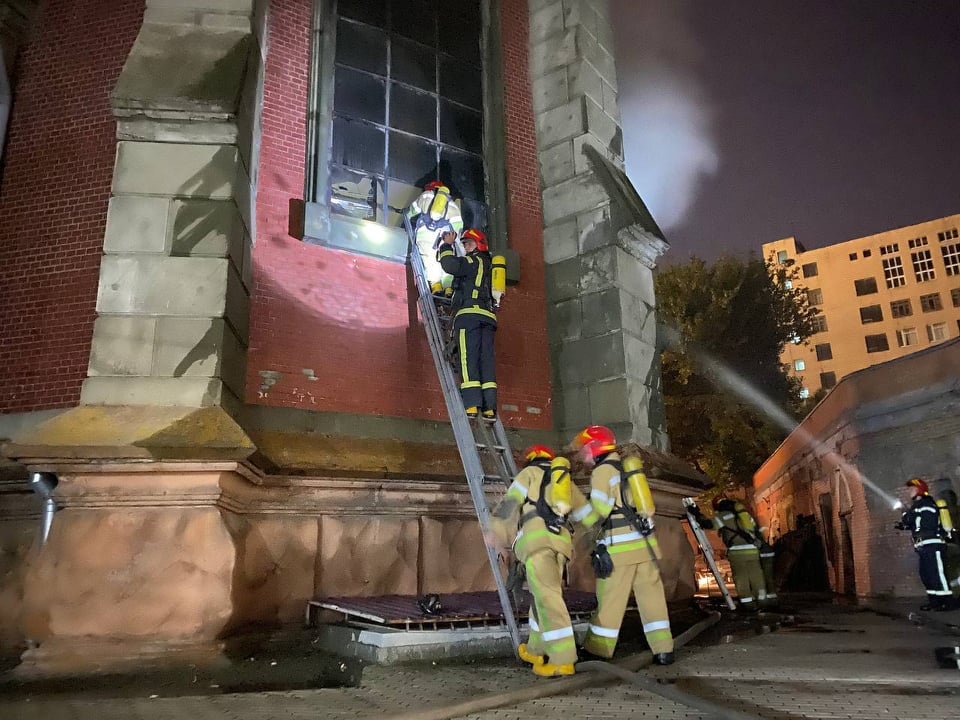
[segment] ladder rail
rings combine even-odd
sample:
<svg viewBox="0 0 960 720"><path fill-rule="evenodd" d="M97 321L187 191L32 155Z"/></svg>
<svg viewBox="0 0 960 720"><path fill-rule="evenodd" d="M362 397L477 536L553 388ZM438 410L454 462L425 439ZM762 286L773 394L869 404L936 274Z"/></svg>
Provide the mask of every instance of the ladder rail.
<svg viewBox="0 0 960 720"><path fill-rule="evenodd" d="M477 446L477 441L463 405L458 384L449 363L444 355L445 341L431 291L427 283L424 266L408 216L402 213L409 240L411 265L413 269L418 292L418 305L439 379L473 503L480 526L487 555L496 586L498 596L511 637L515 654L520 643L520 636L516 616L500 568L500 562L495 546L488 540L491 536L490 511L484 488L485 471ZM511 482L514 474L502 476L506 485ZM499 425L502 438L506 437L498 418L495 425ZM504 456L509 455L512 464L512 455L505 451Z"/></svg>
<svg viewBox="0 0 960 720"><path fill-rule="evenodd" d="M708 565L717 582L722 595L727 605L730 610L736 610L736 605L729 591L716 563L713 553L713 549L702 527L688 506L686 512L688 522L699 544Z"/></svg>

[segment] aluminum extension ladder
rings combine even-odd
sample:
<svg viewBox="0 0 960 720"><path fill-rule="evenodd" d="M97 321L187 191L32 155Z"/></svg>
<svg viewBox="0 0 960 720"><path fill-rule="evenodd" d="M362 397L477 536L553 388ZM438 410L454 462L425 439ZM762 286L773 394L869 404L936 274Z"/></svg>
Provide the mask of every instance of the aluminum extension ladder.
<svg viewBox="0 0 960 720"><path fill-rule="evenodd" d="M418 305L441 386L447 409L476 513L483 535L490 567L496 584L497 592L515 652L521 641L515 611L501 571L496 548L486 541L490 533L490 511L484 491L484 483L499 482L506 488L518 472L506 433L498 414L494 422L479 418L472 420L467 416L456 377L446 355L447 335L426 277L424 265L407 214L402 213L409 240L411 262L418 292ZM447 321L452 324L452 318L447 316Z"/></svg>
<svg viewBox="0 0 960 720"><path fill-rule="evenodd" d="M682 502L686 512L686 517L708 565L717 582L723 598L726 604L730 610L736 610L736 605L716 564L712 547L703 529L699 523L691 508L694 502L694 498L684 498Z"/></svg>

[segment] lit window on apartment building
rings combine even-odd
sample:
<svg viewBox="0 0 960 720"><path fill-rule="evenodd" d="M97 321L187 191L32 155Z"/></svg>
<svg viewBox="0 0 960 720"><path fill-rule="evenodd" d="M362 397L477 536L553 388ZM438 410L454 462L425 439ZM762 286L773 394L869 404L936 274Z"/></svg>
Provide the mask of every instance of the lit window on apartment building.
<svg viewBox="0 0 960 720"><path fill-rule="evenodd" d="M811 306L817 306L823 304L823 297L821 289L807 289L807 295L808 301Z"/></svg>
<svg viewBox="0 0 960 720"><path fill-rule="evenodd" d="M938 292L920 296L920 303L922 312L928 312L937 311L942 309L942 303Z"/></svg>
<svg viewBox="0 0 960 720"><path fill-rule="evenodd" d="M865 336L866 349L868 353L875 353L889 350L889 345L887 337L885 334L878 334Z"/></svg>
<svg viewBox="0 0 960 720"><path fill-rule="evenodd" d="M947 334L946 323L941 322L927 325L927 337L930 342L939 342L947 339Z"/></svg>
<svg viewBox="0 0 960 720"><path fill-rule="evenodd" d="M908 245L910 249L918 248L924 246L928 245L927 236L922 237L909 240Z"/></svg>
<svg viewBox="0 0 960 720"><path fill-rule="evenodd" d="M814 277L818 275L818 267L816 262L815 262L802 265L802 274L804 278Z"/></svg>
<svg viewBox="0 0 960 720"><path fill-rule="evenodd" d="M898 242L890 245L881 246L880 251L881 256L894 253L899 252Z"/></svg>
<svg viewBox="0 0 960 720"><path fill-rule="evenodd" d="M897 330L897 341L899 347L906 347L913 346L918 344L918 337L916 328L904 328L906 329Z"/></svg>
<svg viewBox="0 0 960 720"><path fill-rule="evenodd" d="M786 279L784 282L784 287L789 290L793 288L793 283L791 279Z"/></svg>
<svg viewBox="0 0 960 720"><path fill-rule="evenodd" d="M788 254L786 250L782 250L777 252L777 262L782 265L786 263L788 258Z"/></svg>
<svg viewBox="0 0 960 720"><path fill-rule="evenodd" d="M953 228L943 232L938 232L938 238L940 242L944 242L945 240L958 238L958 228Z"/></svg>
<svg viewBox="0 0 960 720"><path fill-rule="evenodd" d="M882 309L880 305L871 305L871 306L860 307L860 314L861 324L866 324L883 321Z"/></svg>
<svg viewBox="0 0 960 720"><path fill-rule="evenodd" d="M831 372L826 372L820 373L820 379L821 387L825 389L830 389L835 386L837 381L835 372L829 371Z"/></svg>
<svg viewBox="0 0 960 720"><path fill-rule="evenodd" d="M935 275L933 262L930 250L922 250L911 254L911 256L916 282L922 282L934 279Z"/></svg>
<svg viewBox="0 0 960 720"><path fill-rule="evenodd" d="M878 289L876 279L872 277L854 280L856 295L859 296L878 293Z"/></svg>
<svg viewBox="0 0 960 720"><path fill-rule="evenodd" d="M951 295L952 305L955 307L960 307L960 288L955 288L951 290Z"/></svg>
<svg viewBox="0 0 960 720"><path fill-rule="evenodd" d="M866 258L871 257L872 253L871 249L866 249L862 251L862 257Z"/></svg>
<svg viewBox="0 0 960 720"><path fill-rule="evenodd" d="M833 359L832 350L830 343L824 343L815 345L815 352L818 361L824 361Z"/></svg>
<svg viewBox="0 0 960 720"><path fill-rule="evenodd" d="M812 334L816 334L826 332L828 328L826 317L822 314L818 314L812 318L811 322ZM957 292L960 292L959 288Z"/></svg>
<svg viewBox="0 0 960 720"><path fill-rule="evenodd" d="M949 276L955 276L960 275L960 243L949 244L941 247L944 264L946 268L946 274Z"/></svg>
<svg viewBox="0 0 960 720"><path fill-rule="evenodd" d="M898 255L882 259L886 288L893 288L900 287L905 285L905 277L901 259Z"/></svg>
<svg viewBox="0 0 960 720"><path fill-rule="evenodd" d="M809 398L810 394L810 393L809 389L805 387L801 387L799 391L799 396L801 399L805 399Z"/></svg>
<svg viewBox="0 0 960 720"><path fill-rule="evenodd" d="M891 311L891 317L894 318L908 317L912 315L912 307L910 299L902 299L904 300L891 301L890 305Z"/></svg>
<svg viewBox="0 0 960 720"><path fill-rule="evenodd" d="M796 359L798 360L794 360L794 370L799 372L805 370L805 361L801 359Z"/></svg>

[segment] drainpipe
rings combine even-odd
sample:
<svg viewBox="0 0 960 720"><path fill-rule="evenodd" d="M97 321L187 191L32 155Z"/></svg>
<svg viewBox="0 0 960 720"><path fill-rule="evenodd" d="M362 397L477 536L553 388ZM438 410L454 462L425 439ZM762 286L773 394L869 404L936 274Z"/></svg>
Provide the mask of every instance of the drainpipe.
<svg viewBox="0 0 960 720"><path fill-rule="evenodd" d="M0 47L0 160L2 160L7 126L12 98L11 88L8 79L2 49Z"/></svg>
<svg viewBox="0 0 960 720"><path fill-rule="evenodd" d="M52 473L35 472L31 474L30 483L33 490L43 501L43 509L41 523L41 548L45 545L52 525L54 515L57 509L57 505L54 496L54 492L58 482L56 475Z"/></svg>

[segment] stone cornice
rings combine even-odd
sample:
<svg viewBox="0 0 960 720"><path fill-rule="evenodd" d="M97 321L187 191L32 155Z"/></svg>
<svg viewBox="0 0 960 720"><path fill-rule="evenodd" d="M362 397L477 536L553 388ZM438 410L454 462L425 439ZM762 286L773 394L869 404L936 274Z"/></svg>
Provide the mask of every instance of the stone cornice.
<svg viewBox="0 0 960 720"><path fill-rule="evenodd" d="M656 268L657 259L669 250L669 244L644 228L638 223L620 229L617 233L618 245L626 252L650 269Z"/></svg>

